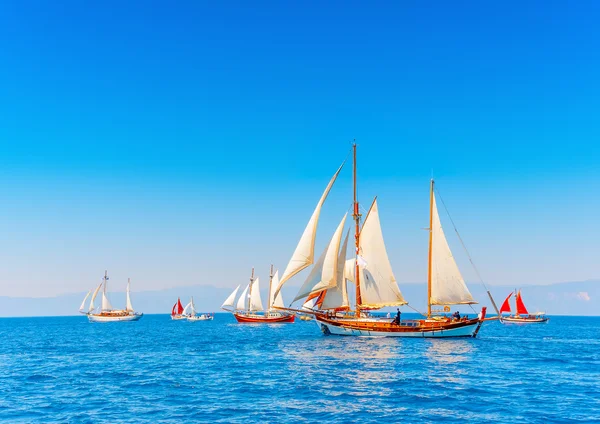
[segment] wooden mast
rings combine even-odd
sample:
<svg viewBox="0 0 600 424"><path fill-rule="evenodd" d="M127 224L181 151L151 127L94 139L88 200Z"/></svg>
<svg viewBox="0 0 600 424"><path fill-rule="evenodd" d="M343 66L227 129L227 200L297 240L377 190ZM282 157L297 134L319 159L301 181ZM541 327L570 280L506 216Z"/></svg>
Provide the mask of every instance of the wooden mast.
<svg viewBox="0 0 600 424"><path fill-rule="evenodd" d="M434 181L432 177L430 188L430 209L429 232L429 242L428 265L428 294L427 303L428 307L427 312L427 318L431 317L431 301L432 267L432 231L433 217L434 185Z"/></svg>
<svg viewBox="0 0 600 424"><path fill-rule="evenodd" d="M250 301L252 292L254 277L254 267L252 267L252 270L251 274L249 287L248 298L245 302L247 306L246 305L246 309L249 313L250 307Z"/></svg>
<svg viewBox="0 0 600 424"><path fill-rule="evenodd" d="M357 171L356 148L356 144L354 141L353 148L353 188L354 206L353 217L355 221L355 245L356 249L355 266L356 301L356 317L360 317L360 306L362 302L360 287L360 277L358 261L359 249L360 225L360 220L359 205L357 197Z"/></svg>
<svg viewBox="0 0 600 424"><path fill-rule="evenodd" d="M271 293L272 289L273 269L273 264L271 264L270 271L270 277L269 284L268 295L267 299L268 305L266 312L268 313L271 309L272 305L271 304Z"/></svg>

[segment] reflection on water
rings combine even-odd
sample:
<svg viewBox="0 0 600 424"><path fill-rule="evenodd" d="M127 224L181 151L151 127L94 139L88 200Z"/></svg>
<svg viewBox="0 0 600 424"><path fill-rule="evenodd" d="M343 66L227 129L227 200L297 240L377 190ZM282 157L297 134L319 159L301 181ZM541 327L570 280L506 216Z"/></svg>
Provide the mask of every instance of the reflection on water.
<svg viewBox="0 0 600 424"><path fill-rule="evenodd" d="M473 358L476 349L472 339L430 339L426 341L427 343L427 349L424 356L433 364L434 372L430 373L430 377L432 381L440 383L451 383L457 385L464 385L464 376L468 373L460 364Z"/></svg>

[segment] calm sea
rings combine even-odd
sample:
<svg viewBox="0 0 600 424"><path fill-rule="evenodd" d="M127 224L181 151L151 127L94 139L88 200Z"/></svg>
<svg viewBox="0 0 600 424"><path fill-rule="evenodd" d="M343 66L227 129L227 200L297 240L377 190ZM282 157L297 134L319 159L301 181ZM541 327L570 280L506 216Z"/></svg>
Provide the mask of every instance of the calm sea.
<svg viewBox="0 0 600 424"><path fill-rule="evenodd" d="M363 423L432 422L600 422L600 318L553 317L548 325L504 326L496 322L486 323L478 338L446 340L324 337L313 322L266 326L238 325L229 314L218 314L213 322L172 322L168 316L150 315L135 323L90 324L85 317L0 319L0 420L11 422L240 422L359 422Z"/></svg>

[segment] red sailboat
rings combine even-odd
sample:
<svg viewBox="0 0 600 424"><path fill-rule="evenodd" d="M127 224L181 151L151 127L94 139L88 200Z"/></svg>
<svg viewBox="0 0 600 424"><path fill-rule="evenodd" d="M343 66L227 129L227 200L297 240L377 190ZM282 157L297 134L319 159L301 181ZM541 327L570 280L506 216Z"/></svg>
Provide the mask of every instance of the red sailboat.
<svg viewBox="0 0 600 424"><path fill-rule="evenodd" d="M240 287L239 285L224 302L221 308L226 311L231 312L239 323L293 323L295 319L295 314L287 312L283 312L275 310L276 307L283 307L284 305L280 292L275 296L272 287L275 287L279 282L278 271L273 274L273 266L271 265L270 279L268 299L268 304L266 310L263 306L259 289L259 278L254 278L254 269L253 267L249 285L243 291L236 303L235 301Z"/></svg>
<svg viewBox="0 0 600 424"><path fill-rule="evenodd" d="M511 292L505 300L500 309L500 321L503 323L543 323L548 322L549 318L544 315L546 314L542 312L538 312L535 314L530 314L524 304L521 296L521 292L519 289L516 293L516 315L502 316L502 313L511 313L510 299L515 293L515 292Z"/></svg>
<svg viewBox="0 0 600 424"><path fill-rule="evenodd" d="M175 304L172 309L171 318L173 320L182 320L187 318L184 314L183 316L184 308L180 300L180 298L178 298L178 300Z"/></svg>

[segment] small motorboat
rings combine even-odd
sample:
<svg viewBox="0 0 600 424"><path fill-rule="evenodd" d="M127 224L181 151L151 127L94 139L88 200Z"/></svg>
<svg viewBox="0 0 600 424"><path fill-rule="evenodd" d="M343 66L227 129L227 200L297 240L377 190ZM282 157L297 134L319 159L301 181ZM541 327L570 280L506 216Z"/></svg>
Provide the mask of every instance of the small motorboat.
<svg viewBox="0 0 600 424"><path fill-rule="evenodd" d="M214 314L208 313L204 313L202 314L192 315L187 317L187 320L192 322L199 321L213 320L214 318Z"/></svg>

